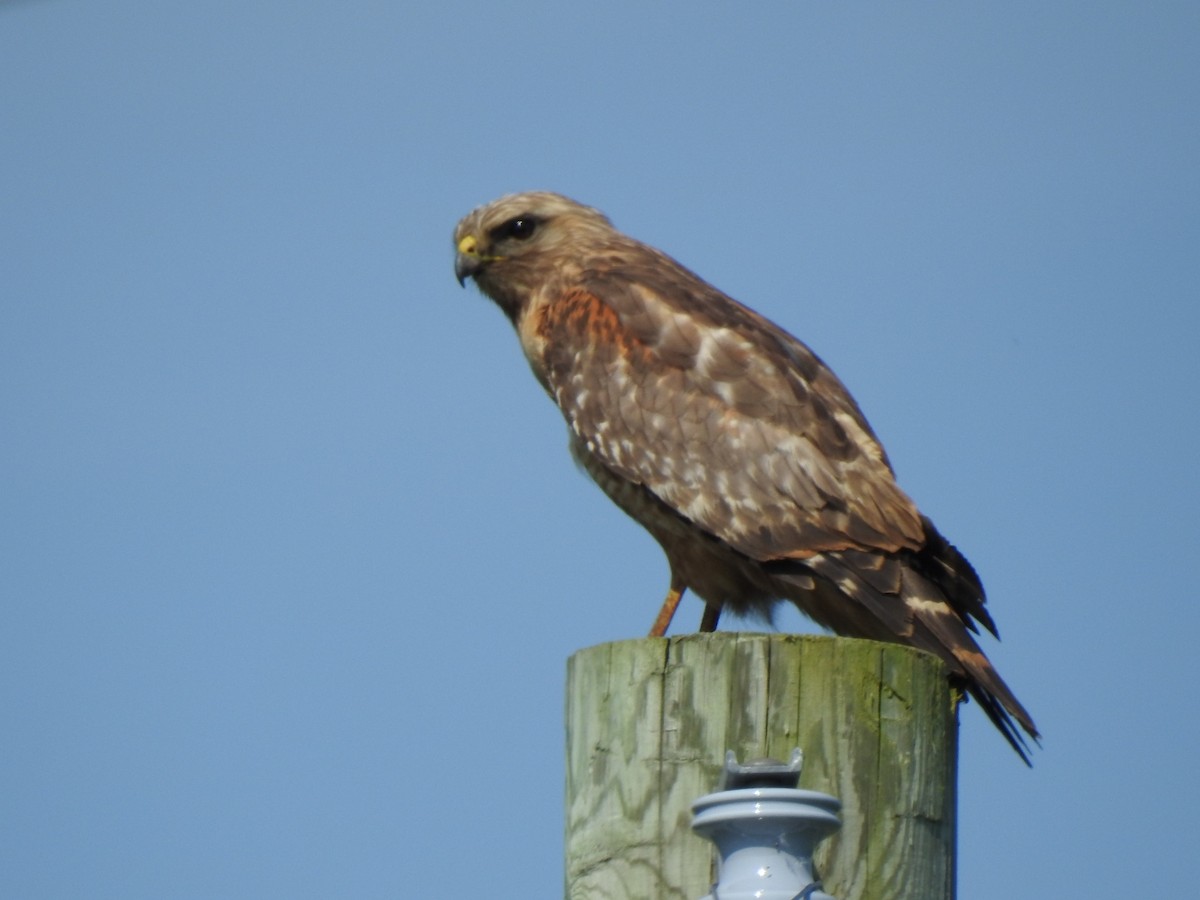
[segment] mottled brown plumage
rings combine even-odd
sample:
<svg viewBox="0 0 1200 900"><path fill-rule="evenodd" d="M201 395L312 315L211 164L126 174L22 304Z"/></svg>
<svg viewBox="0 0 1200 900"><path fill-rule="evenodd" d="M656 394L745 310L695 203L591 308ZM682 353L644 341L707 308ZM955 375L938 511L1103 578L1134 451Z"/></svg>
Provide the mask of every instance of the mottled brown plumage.
<svg viewBox="0 0 1200 900"><path fill-rule="evenodd" d="M995 634L979 580L963 556L943 538L896 483L887 456L846 388L806 346L766 319L717 290L668 256L615 230L603 214L554 193L509 195L468 214L455 229L456 273L461 283L469 276L511 319L533 372L567 418L572 455L613 501L651 533L663 548L671 568L671 587L651 634L664 634L683 591L690 589L707 603L704 625L714 628L720 609L769 617L774 602L788 599L817 622L840 634L909 644L941 655L1020 754L1027 759L1019 727L1036 739L1036 727L971 637L977 622Z"/></svg>

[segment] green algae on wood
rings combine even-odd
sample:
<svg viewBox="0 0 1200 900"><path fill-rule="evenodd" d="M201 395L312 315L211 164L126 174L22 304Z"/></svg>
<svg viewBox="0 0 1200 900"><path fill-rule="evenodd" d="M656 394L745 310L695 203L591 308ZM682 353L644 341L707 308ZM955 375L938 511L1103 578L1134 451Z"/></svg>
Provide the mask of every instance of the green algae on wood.
<svg viewBox="0 0 1200 900"><path fill-rule="evenodd" d="M834 794L843 803L843 829L823 844L816 861L827 891L842 900L948 900L954 893L956 725L954 696L944 665L932 655L898 645L831 637L721 632L669 638L623 641L580 650L567 663L566 892L569 900L695 900L707 893L714 879L711 846L690 831L691 801L715 790L727 748L743 761L767 756L786 760L797 745L805 752L800 787Z"/></svg>

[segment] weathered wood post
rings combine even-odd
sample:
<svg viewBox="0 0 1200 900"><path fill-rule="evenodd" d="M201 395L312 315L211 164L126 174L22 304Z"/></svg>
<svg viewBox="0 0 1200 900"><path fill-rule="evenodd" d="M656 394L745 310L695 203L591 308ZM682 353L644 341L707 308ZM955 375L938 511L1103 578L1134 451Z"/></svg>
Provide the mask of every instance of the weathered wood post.
<svg viewBox="0 0 1200 900"><path fill-rule="evenodd" d="M743 760L767 756L786 760L797 745L805 752L801 787L833 794L843 802L843 828L824 845L816 860L827 891L841 900L950 900L954 896L956 725L955 703L943 663L929 654L896 645L840 638L717 632L664 639L629 640L580 650L569 660L567 694L566 893L569 900L696 900L707 893L714 879L711 846L690 831L690 803L715 788L727 748Z"/></svg>

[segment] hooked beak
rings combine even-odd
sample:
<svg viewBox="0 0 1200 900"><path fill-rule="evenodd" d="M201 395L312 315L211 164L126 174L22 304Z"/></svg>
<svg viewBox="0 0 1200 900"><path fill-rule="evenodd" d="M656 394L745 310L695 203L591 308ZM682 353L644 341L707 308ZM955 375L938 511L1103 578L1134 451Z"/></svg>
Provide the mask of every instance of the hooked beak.
<svg viewBox="0 0 1200 900"><path fill-rule="evenodd" d="M482 264L482 260L477 256L470 256L460 252L456 256L454 268L455 277L460 285L464 287L466 279L474 276Z"/></svg>
<svg viewBox="0 0 1200 900"><path fill-rule="evenodd" d="M473 235L466 235L457 244L454 270L456 278L459 284L464 287L466 279L474 276L487 260L478 253L478 247L476 239Z"/></svg>

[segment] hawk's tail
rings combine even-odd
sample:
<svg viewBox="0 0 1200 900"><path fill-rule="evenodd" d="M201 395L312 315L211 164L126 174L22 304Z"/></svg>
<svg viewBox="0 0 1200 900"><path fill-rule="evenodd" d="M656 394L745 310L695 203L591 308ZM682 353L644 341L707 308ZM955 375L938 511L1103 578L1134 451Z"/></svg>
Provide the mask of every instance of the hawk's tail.
<svg viewBox="0 0 1200 900"><path fill-rule="evenodd" d="M917 553L884 554L879 552L845 551L819 554L799 562L778 564L773 574L782 594L815 620L841 635L896 642L928 651L942 658L1026 764L1030 764L1027 736L1036 742L1039 736L1031 717L993 667L972 636L977 621L994 634L995 628L985 609L982 589L969 563L929 525L927 546Z"/></svg>

